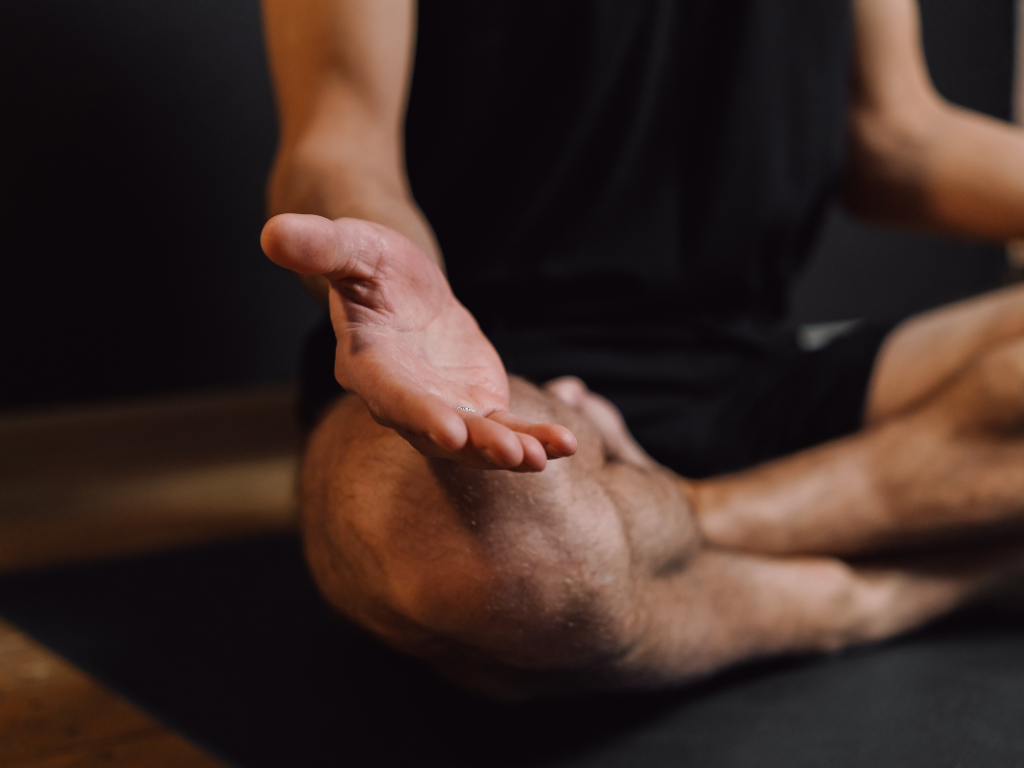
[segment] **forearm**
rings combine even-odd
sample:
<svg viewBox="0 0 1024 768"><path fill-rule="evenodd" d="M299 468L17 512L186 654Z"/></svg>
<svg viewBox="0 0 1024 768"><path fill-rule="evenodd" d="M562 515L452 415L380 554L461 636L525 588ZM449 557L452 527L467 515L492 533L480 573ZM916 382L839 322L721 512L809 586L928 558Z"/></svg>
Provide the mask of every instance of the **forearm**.
<svg viewBox="0 0 1024 768"><path fill-rule="evenodd" d="M440 254L432 230L416 204L400 170L388 168L389 163L360 160L340 147L332 147L329 140L309 143L315 146L282 150L275 163L268 185L268 208L271 215L282 213L310 213L332 219L347 217L361 219L384 225L403 234L424 251L440 262Z"/></svg>
<svg viewBox="0 0 1024 768"><path fill-rule="evenodd" d="M927 185L927 211L933 227L948 233L1002 241L1024 237L1024 129L984 115L951 106L944 115L945 130L937 130L934 142L930 149L933 159L928 165L932 170Z"/></svg>
<svg viewBox="0 0 1024 768"><path fill-rule="evenodd" d="M1017 126L937 100L899 128L871 126L872 116L862 116L850 152L850 164L844 188L844 202L852 212L870 221L961 236L1000 241L1024 237L1024 131Z"/></svg>
<svg viewBox="0 0 1024 768"><path fill-rule="evenodd" d="M306 213L333 219L348 217L370 221L397 230L440 264L440 253L432 233L412 197L405 171L403 137L405 108L415 44L416 10L412 0L263 0L264 31L279 117L280 142L268 186L269 214Z"/></svg>
<svg viewBox="0 0 1024 768"><path fill-rule="evenodd" d="M922 44L920 12L916 0L855 0L853 73L849 114L847 166L844 181L844 202L853 213L874 222L998 241L1024 236L1024 132L1008 124L950 104L939 95L930 78Z"/></svg>

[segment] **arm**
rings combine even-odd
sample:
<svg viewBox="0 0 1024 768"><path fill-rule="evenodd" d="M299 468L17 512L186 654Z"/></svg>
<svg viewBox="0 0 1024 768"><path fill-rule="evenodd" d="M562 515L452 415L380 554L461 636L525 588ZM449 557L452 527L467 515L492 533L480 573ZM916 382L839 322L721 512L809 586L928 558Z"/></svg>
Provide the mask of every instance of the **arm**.
<svg viewBox="0 0 1024 768"><path fill-rule="evenodd" d="M940 98L929 77L921 43L919 11L914 0L855 0L854 84L850 116L850 151L843 198L850 211L871 221L984 239L1005 240L1024 236L1024 129L953 105Z"/></svg>
<svg viewBox="0 0 1024 768"><path fill-rule="evenodd" d="M411 0L263 0L263 16L268 54L280 121L280 139L268 186L268 205L271 215L287 212L311 213L331 219L348 217L377 222L404 235L440 265L443 260L431 230L412 197L404 163L403 125L415 43L415 3ZM316 275L317 293L326 300L327 282Z"/></svg>
<svg viewBox="0 0 1024 768"><path fill-rule="evenodd" d="M338 344L335 369L339 384L362 398L378 423L396 430L424 455L449 459L478 468L542 471L548 459L569 456L575 451L575 438L561 426L525 423L510 412L507 378L501 360L466 309L455 299L443 275L440 252L429 227L412 198L404 165L403 126L412 54L415 7L411 0L264 0L264 18L281 126L281 140L269 186L269 208L278 214L267 223L260 240L266 253L275 262L304 276L327 299Z"/></svg>

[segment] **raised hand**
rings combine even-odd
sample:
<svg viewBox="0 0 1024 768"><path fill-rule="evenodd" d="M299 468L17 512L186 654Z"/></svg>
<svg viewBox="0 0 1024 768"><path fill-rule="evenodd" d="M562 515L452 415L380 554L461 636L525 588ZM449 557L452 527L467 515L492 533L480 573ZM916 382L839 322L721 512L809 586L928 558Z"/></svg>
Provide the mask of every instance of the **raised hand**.
<svg viewBox="0 0 1024 768"><path fill-rule="evenodd" d="M501 360L468 311L454 297L439 267L407 238L385 227L356 219L331 220L313 215L281 214L268 222L260 239L265 252L275 263L301 274L326 276L330 283L330 312L338 342L335 372L340 385L361 397L378 423L395 429L424 455L450 459L476 468L542 471L548 458L568 457L576 452L576 438L561 425L529 423L510 412L508 380Z"/></svg>

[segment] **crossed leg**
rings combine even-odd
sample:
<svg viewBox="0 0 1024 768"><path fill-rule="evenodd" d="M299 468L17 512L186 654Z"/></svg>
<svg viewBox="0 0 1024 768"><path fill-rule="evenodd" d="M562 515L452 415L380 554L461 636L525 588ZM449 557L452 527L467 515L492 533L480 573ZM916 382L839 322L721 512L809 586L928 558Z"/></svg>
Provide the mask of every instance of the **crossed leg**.
<svg viewBox="0 0 1024 768"><path fill-rule="evenodd" d="M988 539L1024 531L1024 286L1015 286L957 303L911 319L897 328L883 346L872 379L866 411L866 427L859 433L738 474L711 479L700 486L701 525L709 541L720 545L776 554L817 553L860 555Z"/></svg>
<svg viewBox="0 0 1024 768"><path fill-rule="evenodd" d="M422 456L391 430L377 424L356 397L337 404L311 437L303 475L304 532L309 562L324 594L338 609L399 650L429 659L455 682L489 695L513 697L597 687L655 687L683 682L743 660L776 654L824 651L891 636L951 610L1019 573L1024 562L1024 545L993 546L970 552L892 557L885 562L852 565L836 557L816 554L775 555L718 546L703 536L698 523L702 484L687 482L653 463L630 441L612 406L572 382L559 381L543 390L512 379L512 409L525 418L555 420L572 428L580 447L572 461L554 462L540 475L485 471Z"/></svg>

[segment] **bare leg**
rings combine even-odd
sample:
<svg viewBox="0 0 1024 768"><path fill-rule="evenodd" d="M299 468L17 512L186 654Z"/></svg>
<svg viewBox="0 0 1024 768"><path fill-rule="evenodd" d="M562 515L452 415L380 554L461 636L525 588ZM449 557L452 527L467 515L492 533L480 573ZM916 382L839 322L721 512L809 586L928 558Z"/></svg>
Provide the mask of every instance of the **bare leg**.
<svg viewBox="0 0 1024 768"><path fill-rule="evenodd" d="M909 319L896 328L881 349L872 380L866 410L866 423L876 424L909 411L923 403L985 353L995 346L1024 336L1024 283L988 293L924 313Z"/></svg>
<svg viewBox="0 0 1024 768"><path fill-rule="evenodd" d="M1019 565L1020 553L1012 550L977 561L934 561L856 568L830 557L781 558L715 549L702 542L694 520L689 483L660 468L629 442L614 410L576 383L561 381L542 391L513 379L511 407L526 420L565 423L579 437L579 451L571 461L553 463L540 475L488 472L422 456L396 434L374 422L358 398L350 397L335 407L311 438L303 476L304 533L311 569L332 604L390 644L406 652L431 659L445 673L465 686L493 695L512 696L587 687L660 686L688 680L743 659L773 654L828 650L897 633L951 609L994 584Z"/></svg>
<svg viewBox="0 0 1024 768"><path fill-rule="evenodd" d="M897 327L881 349L870 386L865 418L868 428L857 436L800 453L736 476L711 480L702 487L702 526L710 541L760 552L856 554L908 546L919 546L1003 534L1006 528L1024 526L1024 423L1024 345L1024 286L1012 286L918 315Z"/></svg>
<svg viewBox="0 0 1024 768"><path fill-rule="evenodd" d="M826 553L846 555L999 536L1024 526L1024 297L1024 286L1013 286L912 317L896 329L882 347L872 380L866 411L867 429L858 435L767 464L752 471L708 481L699 490L702 527L708 539L721 545L768 553Z"/></svg>
<svg viewBox="0 0 1024 768"><path fill-rule="evenodd" d="M818 553L861 555L903 548L1005 538L1006 532L1024 528L1024 339L999 343L977 356L920 403L853 436L774 461L744 473L707 480L697 490L703 531L711 542L746 550L779 554Z"/></svg>

